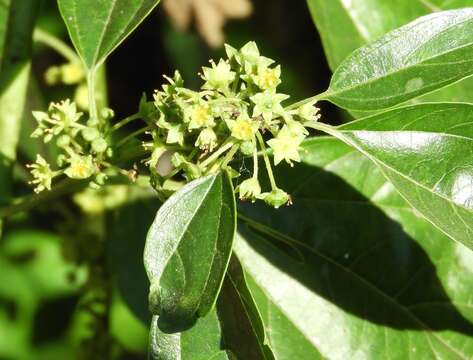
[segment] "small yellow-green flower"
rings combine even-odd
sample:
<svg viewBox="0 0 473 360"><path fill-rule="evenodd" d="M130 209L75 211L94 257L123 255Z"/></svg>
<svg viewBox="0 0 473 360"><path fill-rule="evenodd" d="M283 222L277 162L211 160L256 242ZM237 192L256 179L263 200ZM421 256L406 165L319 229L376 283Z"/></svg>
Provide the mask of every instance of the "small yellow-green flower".
<svg viewBox="0 0 473 360"><path fill-rule="evenodd" d="M275 89L281 82L280 77L281 73L281 69L279 65L273 69L263 66L259 66L258 73L252 76L254 83L263 90L268 90Z"/></svg>
<svg viewBox="0 0 473 360"><path fill-rule="evenodd" d="M242 141L248 141L252 140L255 134L258 129L258 124L246 115L241 115L238 119L234 120L228 120L227 123L229 126L231 131L231 135L235 138Z"/></svg>
<svg viewBox="0 0 473 360"><path fill-rule="evenodd" d="M212 115L211 109L209 105L203 103L201 104L197 104L191 107L187 110L190 120L188 127L189 130L207 127L213 127L215 124L214 119Z"/></svg>
<svg viewBox="0 0 473 360"><path fill-rule="evenodd" d="M212 66L211 68L207 67L203 67L203 79L206 81L202 88L209 90L213 90L213 89L222 91L227 90L230 84L235 78L235 72L231 71L231 66L227 62L220 58L218 65L211 61Z"/></svg>
<svg viewBox="0 0 473 360"><path fill-rule="evenodd" d="M287 125L284 125L275 138L267 141L268 145L270 146L273 151L274 161L275 165L278 165L283 159L293 167L292 161L300 162L299 148L301 143L304 138L299 136L295 136L291 131Z"/></svg>
<svg viewBox="0 0 473 360"><path fill-rule="evenodd" d="M49 164L46 161L41 155L37 154L36 163L27 165L27 167L31 169L31 173L34 179L28 183L35 185L34 189L35 193L39 193L45 190L51 190L51 185L53 177L54 179L55 173L51 169Z"/></svg>
<svg viewBox="0 0 473 360"><path fill-rule="evenodd" d="M258 93L250 98L254 104L253 117L262 116L265 121L269 123L275 116L281 116L284 114L284 110L281 104L281 102L289 98L288 95L274 93L270 91L264 91L266 92Z"/></svg>
<svg viewBox="0 0 473 360"><path fill-rule="evenodd" d="M200 149L212 151L217 145L217 136L214 131L210 128L206 128L201 131L195 143L195 146L199 147Z"/></svg>
<svg viewBox="0 0 473 360"><path fill-rule="evenodd" d="M184 132L183 125L181 124L172 124L167 127L168 131L166 139L166 143L171 144L177 143L178 144L182 146L183 146L184 142Z"/></svg>
<svg viewBox="0 0 473 360"><path fill-rule="evenodd" d="M44 141L49 142L53 137L59 135L63 130L78 131L81 127L78 121L82 115L77 109L76 104L68 99L59 103L51 103L47 113L35 111L33 114L38 123L38 127L31 136L36 137L44 136Z"/></svg>
<svg viewBox="0 0 473 360"><path fill-rule="evenodd" d="M317 121L321 116L319 113L319 108L315 107L316 101L313 101L306 104L305 104L298 108L297 113L300 118L307 121Z"/></svg>
<svg viewBox="0 0 473 360"><path fill-rule="evenodd" d="M270 205L277 209L281 206L288 204L291 204L291 199L289 195L284 191L280 189L277 188L267 193L263 193L257 198L261 199L269 205Z"/></svg>
<svg viewBox="0 0 473 360"><path fill-rule="evenodd" d="M305 138L309 133L307 129L299 122L289 118L285 120L287 127L290 131L293 136L298 137Z"/></svg>
<svg viewBox="0 0 473 360"><path fill-rule="evenodd" d="M239 197L242 200L250 200L253 202L256 200L261 193L261 188L259 182L257 178L252 177L243 181L238 187Z"/></svg>
<svg viewBox="0 0 473 360"><path fill-rule="evenodd" d="M69 159L70 163L69 167L65 170L65 174L70 178L75 179L86 179L92 176L95 172L95 166L93 162L92 156L87 156L73 155L70 160Z"/></svg>

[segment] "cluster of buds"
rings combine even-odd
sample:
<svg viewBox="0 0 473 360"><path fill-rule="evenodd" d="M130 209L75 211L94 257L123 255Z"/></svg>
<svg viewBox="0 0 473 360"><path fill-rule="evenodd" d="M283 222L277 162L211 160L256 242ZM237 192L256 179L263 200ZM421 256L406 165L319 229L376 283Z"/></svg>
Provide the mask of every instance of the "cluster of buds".
<svg viewBox="0 0 473 360"><path fill-rule="evenodd" d="M74 101L80 109L88 110L88 102L86 78L84 66L82 63L75 61L71 61L66 63L49 67L45 72L44 79L47 85L52 86L60 84L75 86Z"/></svg>
<svg viewBox="0 0 473 360"><path fill-rule="evenodd" d="M281 103L290 97L277 92L277 88L280 83L281 67L274 65L274 61L261 55L255 43L249 42L239 50L226 45L227 59L220 59L217 64L211 60L210 67L204 67L201 76L204 82L199 92L185 88L181 75L177 71L172 78L166 77L168 83L154 93L154 103L142 103L142 113L146 113L147 122L152 124L151 136L154 140L144 143L144 147L151 153L147 160L154 187L165 196L176 189L181 183L224 169L234 176L241 176L229 165L238 154L253 157L253 172L251 177L241 182L237 189L240 199L253 201L260 199L275 207L290 203L290 196L276 185L267 152L272 152L275 166L284 160L292 166L294 162L300 161L300 145L308 134L306 127L320 118L314 101L295 108L290 106L285 108ZM260 185L258 174L258 153L262 154L272 188L263 192Z"/></svg>
<svg viewBox="0 0 473 360"><path fill-rule="evenodd" d="M104 130L96 119L89 119L84 125L81 121L83 113L77 111L76 104L68 100L57 103L52 103L47 112L34 111L33 115L39 125L31 136L35 138L42 138L45 143L55 140L57 145L61 152L57 158L57 164L58 169L53 171L50 164L38 154L35 164L28 165L34 178L31 182L35 187L35 192L39 193L44 190L50 190L53 179L63 174L72 179L87 179L95 176L94 181L99 185L104 183L105 175L100 170L100 166L104 159L111 157L112 153L104 134ZM113 112L107 109L103 111L102 116L106 119L113 117Z"/></svg>

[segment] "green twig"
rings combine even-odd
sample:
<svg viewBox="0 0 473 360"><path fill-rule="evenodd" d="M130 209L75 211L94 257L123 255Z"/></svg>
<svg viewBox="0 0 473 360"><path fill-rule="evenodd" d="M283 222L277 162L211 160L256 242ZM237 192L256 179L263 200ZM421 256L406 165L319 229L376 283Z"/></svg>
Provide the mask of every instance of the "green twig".
<svg viewBox="0 0 473 360"><path fill-rule="evenodd" d="M88 97L89 105L89 109L90 119L98 121L98 114L97 109L96 98L95 94L96 88L95 78L96 72L96 68L92 68L94 69L89 69L87 75Z"/></svg>
<svg viewBox="0 0 473 360"><path fill-rule="evenodd" d="M141 118L140 112L135 114L131 115L120 121L116 123L110 128L110 132L113 132L128 124L133 121Z"/></svg>
<svg viewBox="0 0 473 360"><path fill-rule="evenodd" d="M81 60L72 48L71 48L64 42L60 39L49 33L41 29L35 28L33 36L33 40L36 42L40 42L54 50L65 58L71 62L81 63Z"/></svg>
<svg viewBox="0 0 473 360"><path fill-rule="evenodd" d="M268 156L267 153L263 138L262 139L261 133L257 130L256 136L260 144L267 171L271 186L272 190L276 190L277 186L275 180L272 170L271 164Z"/></svg>
<svg viewBox="0 0 473 360"><path fill-rule="evenodd" d="M147 127L136 130L135 132L131 133L119 141L116 145L117 148L125 144L130 140L135 137L152 129L152 127L151 126L147 126Z"/></svg>
<svg viewBox="0 0 473 360"><path fill-rule="evenodd" d="M204 168L208 165L212 163L214 161L222 154L231 148L234 144L234 142L233 141L229 141L225 143L215 152L200 164L201 167Z"/></svg>
<svg viewBox="0 0 473 360"><path fill-rule="evenodd" d="M292 104L284 109L284 110L288 111L296 109L302 106L311 102L321 100L326 99L328 92L328 91L322 93L306 99L300 101Z"/></svg>

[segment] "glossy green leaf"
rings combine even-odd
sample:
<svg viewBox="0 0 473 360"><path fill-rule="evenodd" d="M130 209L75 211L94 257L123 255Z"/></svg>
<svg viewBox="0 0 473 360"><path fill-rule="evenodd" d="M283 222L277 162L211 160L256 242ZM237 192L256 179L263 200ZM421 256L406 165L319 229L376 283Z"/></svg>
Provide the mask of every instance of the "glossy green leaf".
<svg viewBox="0 0 473 360"><path fill-rule="evenodd" d="M473 73L472 59L473 51L473 7L458 10L446 11L425 16L389 33L373 43L357 50L342 62L334 74L328 91L321 97L333 102L341 107L352 110L376 110L390 107L443 87L467 77Z"/></svg>
<svg viewBox="0 0 473 360"><path fill-rule="evenodd" d="M353 0L349 2L338 0L329 1L321 0L307 0L308 6L323 43L325 53L331 69L335 70L350 53L360 47L376 40L388 32L402 26L418 17L429 13L428 6L417 0L399 0L395 1L377 0Z"/></svg>
<svg viewBox="0 0 473 360"><path fill-rule="evenodd" d="M232 257L216 307L208 315L199 319L194 326L180 333L165 333L159 329L157 316L153 318L151 328L149 352L153 359L182 360L235 359L242 359L263 360L274 359L270 349L265 342L265 336L262 321L247 287L241 267L236 258Z"/></svg>
<svg viewBox="0 0 473 360"><path fill-rule="evenodd" d="M12 168L16 158L16 149L20 133L22 116L24 108L31 63L32 32L39 7L40 0L17 0L2 2L0 13L0 22L4 22L1 26L4 30L0 34L1 42L0 49L4 51L0 54L0 185L0 203L5 203L11 195L11 184Z"/></svg>
<svg viewBox="0 0 473 360"><path fill-rule="evenodd" d="M473 256L471 251L459 243L453 242L420 216L402 199L376 166L360 153L334 138L318 138L305 142L302 163L292 168L277 168L276 177L281 187L288 190L294 201L293 206L276 210L260 205L242 206L244 224L240 227L235 249L246 273L249 287L263 318L269 343L277 359L447 359L470 359L473 355L473 307Z"/></svg>
<svg viewBox="0 0 473 360"><path fill-rule="evenodd" d="M215 310L213 310L198 321L195 326L181 333L168 334L161 331L158 325L158 316L154 316L152 320L150 334L149 357L154 360L227 360L231 359L226 352L221 348L222 338L220 324Z"/></svg>
<svg viewBox="0 0 473 360"><path fill-rule="evenodd" d="M443 104L424 104L390 111L341 126L332 134L362 152L381 168L386 176L413 207L447 235L473 249L473 175L472 171L473 127L473 105L465 104Z"/></svg>
<svg viewBox="0 0 473 360"><path fill-rule="evenodd" d="M159 2L159 0L58 0L60 10L67 27L73 43L86 66L91 69L101 64L105 59L144 19Z"/></svg>
<svg viewBox="0 0 473 360"><path fill-rule="evenodd" d="M227 174L217 173L191 182L168 199L159 210L148 234L144 253L145 267L151 284L150 295L150 307L153 313L160 315L160 325L168 331L187 326L198 317L205 316L214 305L221 286L230 257L236 224L235 203L232 184Z"/></svg>
<svg viewBox="0 0 473 360"><path fill-rule="evenodd" d="M346 57L353 51L377 39L388 32L408 23L418 17L434 12L470 6L471 0L439 0L435 1L409 0L386 1L382 0L353 0L349 2L339 1L307 0L309 8L322 40L327 58L331 69L335 70ZM433 92L415 100L424 102L444 100L462 102L473 102L473 79L469 78Z"/></svg>

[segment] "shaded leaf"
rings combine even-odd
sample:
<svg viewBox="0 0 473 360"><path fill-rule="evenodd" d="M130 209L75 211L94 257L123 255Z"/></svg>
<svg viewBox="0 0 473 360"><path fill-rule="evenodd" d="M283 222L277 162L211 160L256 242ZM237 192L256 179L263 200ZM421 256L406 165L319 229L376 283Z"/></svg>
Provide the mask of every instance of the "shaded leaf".
<svg viewBox="0 0 473 360"><path fill-rule="evenodd" d="M232 184L227 174L217 173L191 182L168 199L159 210L148 234L144 253L145 267L151 284L150 293L150 306L153 313L160 315L159 324L168 331L176 331L188 326L198 317L205 316L214 305L221 286L231 253L236 221L235 204Z"/></svg>
<svg viewBox="0 0 473 360"><path fill-rule="evenodd" d="M143 264L143 254L147 232L150 223L152 223L157 211L161 204L157 198L137 198L112 212L109 217L107 223L109 236L107 253L109 257L110 270L121 297L126 304L131 310L144 324L149 325L151 318L149 313L147 297L149 286L149 282Z"/></svg>
<svg viewBox="0 0 473 360"><path fill-rule="evenodd" d="M247 285L246 279L241 266L236 257L232 257L218 301L217 306L218 315L223 329L223 337L226 348L236 354L238 359L250 359L254 360L263 359L267 360L275 358L267 342L264 325Z"/></svg>
<svg viewBox="0 0 473 360"><path fill-rule="evenodd" d="M443 87L473 74L470 58L473 53L473 7L465 9L446 11L425 16L387 34L373 43L355 51L340 65L333 76L329 89L323 96L341 107L353 110L373 110L387 108Z"/></svg>
<svg viewBox="0 0 473 360"><path fill-rule="evenodd" d="M101 64L105 59L144 19L159 2L158 0L58 0L60 10L67 27L73 43L86 66L91 69Z"/></svg>
<svg viewBox="0 0 473 360"><path fill-rule="evenodd" d="M404 359L468 359L473 355L473 332L472 287L473 258L471 251L462 245L451 241L416 213L397 193L371 161L353 149L333 138L318 138L305 142L302 163L291 170L287 167L278 170L276 176L282 187L290 192L294 200L293 207L275 210L260 206L242 206L246 226L241 226L235 248L247 275L248 285L263 318L271 347L277 358L377 359L381 358Z"/></svg>
<svg viewBox="0 0 473 360"><path fill-rule="evenodd" d="M32 32L39 7L40 0L17 0L4 3L0 6L0 21L5 32L0 32L1 43L0 49L4 51L0 54L0 185L0 202L6 202L11 195L11 185L12 167L16 157L16 149L20 133L22 116L24 109L31 63Z"/></svg>

